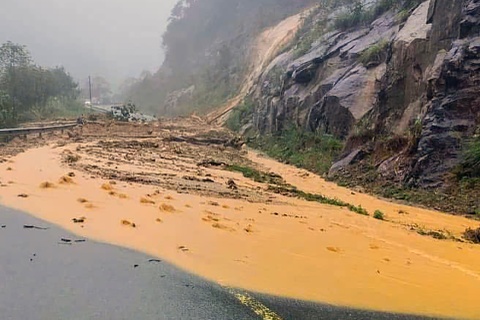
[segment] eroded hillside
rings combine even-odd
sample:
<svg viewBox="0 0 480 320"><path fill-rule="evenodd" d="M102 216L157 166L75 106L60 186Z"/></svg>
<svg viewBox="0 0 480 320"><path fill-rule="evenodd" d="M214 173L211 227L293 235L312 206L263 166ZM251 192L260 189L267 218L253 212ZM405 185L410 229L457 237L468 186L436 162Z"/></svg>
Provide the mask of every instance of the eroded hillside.
<svg viewBox="0 0 480 320"><path fill-rule="evenodd" d="M414 201L454 212L473 213L480 207L478 196L478 154L468 163L465 159L470 149L477 150L480 116L478 96L479 84L479 4L474 1L379 1L359 3L344 7L317 7L304 22L304 26L289 47L274 59L257 80L256 86L241 106L231 116L232 127L256 141L255 146L271 151L272 155L317 171L350 186L362 185L385 196ZM345 147L326 158L326 163L319 169L307 159L299 159L289 153L309 153L316 140L335 139ZM288 141L292 131L300 132L298 138ZM305 146L292 148L288 143ZM277 145L283 145L284 152L278 150Z"/></svg>
<svg viewBox="0 0 480 320"><path fill-rule="evenodd" d="M252 146L263 150L273 157L305 168L351 187L362 186L368 191L399 200L411 201L451 212L475 214L480 211L480 156L478 83L479 35L479 3L471 0L411 0L305 1L287 2L273 0L263 3L212 0L187 6L179 5L172 14L172 21L164 40L167 50L167 59L159 72L139 85L136 95L140 100L153 98L153 108L163 115L198 114L244 135Z"/></svg>

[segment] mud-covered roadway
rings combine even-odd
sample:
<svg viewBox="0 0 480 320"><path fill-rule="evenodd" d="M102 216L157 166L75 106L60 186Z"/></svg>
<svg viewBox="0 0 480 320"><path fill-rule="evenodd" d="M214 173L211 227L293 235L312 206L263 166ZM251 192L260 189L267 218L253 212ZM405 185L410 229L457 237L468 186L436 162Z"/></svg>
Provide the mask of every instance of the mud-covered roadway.
<svg viewBox="0 0 480 320"><path fill-rule="evenodd" d="M26 212L59 225L78 235L135 249L166 260L180 267L221 284L274 295L374 310L449 317L478 318L480 314L476 297L480 294L480 246L469 243L461 237L465 229L478 227L475 221L430 210L390 202L340 187L304 170L285 165L247 148L239 137L223 128L209 125L199 118L192 117L145 124L106 121L90 122L69 132L15 139L0 146L0 203ZM376 210L383 212L383 220L375 219L373 215ZM452 290L462 293L462 299L452 299Z"/></svg>

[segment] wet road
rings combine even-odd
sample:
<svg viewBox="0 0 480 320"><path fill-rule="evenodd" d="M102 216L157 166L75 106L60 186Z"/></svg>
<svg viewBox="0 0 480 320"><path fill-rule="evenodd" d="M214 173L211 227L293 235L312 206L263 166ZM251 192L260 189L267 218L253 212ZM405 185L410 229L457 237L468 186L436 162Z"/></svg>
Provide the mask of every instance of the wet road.
<svg viewBox="0 0 480 320"><path fill-rule="evenodd" d="M296 319L413 319L414 317L340 308L307 302L268 296L225 288L183 271L167 263L134 251L110 245L98 243L77 237L59 228L20 212L0 206L0 318L4 320L15 319L45 320L64 319L214 319ZM35 226L48 229L24 228L24 225Z"/></svg>

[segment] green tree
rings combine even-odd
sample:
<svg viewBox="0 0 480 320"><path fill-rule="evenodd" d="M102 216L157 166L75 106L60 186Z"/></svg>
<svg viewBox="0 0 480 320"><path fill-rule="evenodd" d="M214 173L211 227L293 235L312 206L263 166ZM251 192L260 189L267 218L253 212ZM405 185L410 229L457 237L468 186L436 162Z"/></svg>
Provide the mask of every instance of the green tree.
<svg viewBox="0 0 480 320"><path fill-rule="evenodd" d="M22 76L18 74L23 70L31 65L32 61L30 54L25 46L13 43L9 41L0 46L0 90L4 92L3 99L9 98L10 100L8 106L14 110L11 114L13 117L13 121L15 124L18 111L21 107L19 104L18 93L19 88L16 84Z"/></svg>
<svg viewBox="0 0 480 320"><path fill-rule="evenodd" d="M0 128L4 128L6 127L13 126L16 122L16 116L15 111L12 104L11 105L11 100L7 93L3 92L0 91Z"/></svg>
<svg viewBox="0 0 480 320"><path fill-rule="evenodd" d="M26 47L26 46L15 44L9 41L5 43L0 47L0 71L4 72L11 68L30 65L32 61L30 54Z"/></svg>
<svg viewBox="0 0 480 320"><path fill-rule="evenodd" d="M48 103L52 98L56 98L68 104L69 101L74 101L79 94L78 85L62 66L50 69L43 68L34 64L30 55L26 47L12 42L7 42L0 46L0 126L13 125L20 121L30 120L36 118L43 118L47 115L53 113Z"/></svg>

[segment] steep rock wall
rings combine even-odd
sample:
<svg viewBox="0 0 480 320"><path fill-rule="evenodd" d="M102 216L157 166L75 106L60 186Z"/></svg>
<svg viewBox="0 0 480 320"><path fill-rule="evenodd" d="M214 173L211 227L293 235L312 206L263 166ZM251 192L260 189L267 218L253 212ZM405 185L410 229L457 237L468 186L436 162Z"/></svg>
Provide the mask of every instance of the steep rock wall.
<svg viewBox="0 0 480 320"><path fill-rule="evenodd" d="M438 188L444 185L445 178L459 163L463 143L478 130L480 113L479 51L480 15L480 2L476 0L431 0L422 3L410 12L407 20L402 22L394 10L385 13L368 26L344 32L334 31L322 35L305 55L296 58L294 50L288 51L275 58L264 71L251 94L254 104L253 114L243 129L244 132L266 134L280 132L289 126L296 126L302 130L331 134L346 140L346 146L342 158L331 168L331 177L348 169L353 162L370 155L377 172L383 176L405 186L428 188ZM360 62L364 54L374 46L378 46L378 51L374 58ZM397 142L394 148L378 148L381 140Z"/></svg>
<svg viewBox="0 0 480 320"><path fill-rule="evenodd" d="M294 59L291 52L285 54L277 58L266 70L253 95L256 101L254 128L263 133L271 133L281 130L287 125L294 124L306 130L314 131L318 130L335 135L341 138L346 138L352 126L368 112L376 102L379 82L385 71L385 64L381 61L365 66L357 61L363 51L380 42L392 40L398 30L394 13L388 13L377 20L369 27L362 28L354 32L331 32L326 34L315 43L310 51L304 56Z"/></svg>

